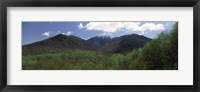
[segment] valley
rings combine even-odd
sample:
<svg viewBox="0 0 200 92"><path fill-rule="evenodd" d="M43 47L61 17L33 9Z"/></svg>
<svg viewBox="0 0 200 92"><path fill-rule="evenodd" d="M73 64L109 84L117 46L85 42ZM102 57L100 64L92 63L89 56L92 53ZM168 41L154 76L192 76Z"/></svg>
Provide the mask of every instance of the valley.
<svg viewBox="0 0 200 92"><path fill-rule="evenodd" d="M177 70L178 68L178 24L176 23L173 29L169 32L163 32L159 34L157 38L151 39L142 35L133 34L120 36L121 37L116 37L112 38L108 36L99 36L93 37L87 40L82 39L78 37L72 35L68 35L59 34L44 40L25 45L22 46L22 69L25 70Z"/></svg>

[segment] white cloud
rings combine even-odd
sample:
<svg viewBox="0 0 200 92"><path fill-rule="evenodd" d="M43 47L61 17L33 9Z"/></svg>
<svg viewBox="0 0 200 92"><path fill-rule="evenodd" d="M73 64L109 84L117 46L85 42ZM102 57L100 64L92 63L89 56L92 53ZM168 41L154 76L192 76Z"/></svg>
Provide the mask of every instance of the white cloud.
<svg viewBox="0 0 200 92"><path fill-rule="evenodd" d="M119 31L121 29L125 29L127 31L141 31L139 32L144 33L144 31L152 31L161 30L165 30L165 29L164 25L159 23L160 24L150 23L146 23L142 24L139 22L91 22L87 23L84 27L82 23L79 24L79 28L86 28L86 30L93 30L102 31L108 33Z"/></svg>
<svg viewBox="0 0 200 92"><path fill-rule="evenodd" d="M79 30L80 29L84 28L83 24L81 22L78 26Z"/></svg>
<svg viewBox="0 0 200 92"><path fill-rule="evenodd" d="M60 29L56 34L60 34L61 33Z"/></svg>
<svg viewBox="0 0 200 92"><path fill-rule="evenodd" d="M123 26L121 23L122 22L88 22L90 23L86 24L87 25L82 28L86 28L88 30L95 30L107 32L115 32L116 31Z"/></svg>
<svg viewBox="0 0 200 92"><path fill-rule="evenodd" d="M91 38L92 37L86 37L82 39L87 40Z"/></svg>
<svg viewBox="0 0 200 92"><path fill-rule="evenodd" d="M105 32L99 35L97 36L112 36L112 34L108 32Z"/></svg>
<svg viewBox="0 0 200 92"><path fill-rule="evenodd" d="M46 32L45 32L41 35L44 36L50 36L51 31L50 33L50 31Z"/></svg>
<svg viewBox="0 0 200 92"><path fill-rule="evenodd" d="M71 35L72 33L71 31L68 31L66 34L66 35ZM65 33L64 33L65 34Z"/></svg>
<svg viewBox="0 0 200 92"><path fill-rule="evenodd" d="M156 30L165 30L165 28L163 24L158 24L150 23L146 23L144 24L139 28L142 28L140 29L144 31L147 30L153 31Z"/></svg>
<svg viewBox="0 0 200 92"><path fill-rule="evenodd" d="M65 33L66 32L59 31L55 34L61 34L66 35L70 35L74 32L69 31Z"/></svg>

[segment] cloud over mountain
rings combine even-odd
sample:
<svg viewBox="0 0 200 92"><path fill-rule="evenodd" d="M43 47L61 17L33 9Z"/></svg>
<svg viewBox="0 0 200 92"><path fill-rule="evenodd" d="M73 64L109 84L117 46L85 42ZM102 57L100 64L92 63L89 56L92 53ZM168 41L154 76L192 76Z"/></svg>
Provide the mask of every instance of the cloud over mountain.
<svg viewBox="0 0 200 92"><path fill-rule="evenodd" d="M46 32L45 32L41 35L44 36L50 36L51 31L50 33L50 31Z"/></svg>
<svg viewBox="0 0 200 92"><path fill-rule="evenodd" d="M65 34L67 35L71 35L72 33L73 32L69 31Z"/></svg>
<svg viewBox="0 0 200 92"><path fill-rule="evenodd" d="M151 22L143 23L143 24L140 22L90 22L85 25L82 24L84 23L80 23L78 26L79 29L81 29L85 28L87 30L98 31L102 31L107 33L111 33L116 32L120 30L121 31L141 31L139 32L144 33L144 31L151 31L164 30L166 29L164 25L160 23L149 23Z"/></svg>

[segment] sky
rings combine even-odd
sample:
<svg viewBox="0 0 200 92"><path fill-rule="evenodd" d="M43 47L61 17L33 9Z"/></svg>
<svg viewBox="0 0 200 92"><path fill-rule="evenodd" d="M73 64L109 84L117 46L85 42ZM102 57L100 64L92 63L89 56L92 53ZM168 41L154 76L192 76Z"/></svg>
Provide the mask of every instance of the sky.
<svg viewBox="0 0 200 92"><path fill-rule="evenodd" d="M54 36L59 34L63 34L67 36L72 35L79 37L86 40L93 37L98 36L104 36L117 37L125 35L134 34L143 35L145 36L153 39L157 37L159 33L164 31L168 31L172 29L175 22L167 22L161 21L155 22L146 22L142 21L132 22L86 22L82 21L84 22L22 22L22 43L23 45L28 44L46 39L47 39Z"/></svg>

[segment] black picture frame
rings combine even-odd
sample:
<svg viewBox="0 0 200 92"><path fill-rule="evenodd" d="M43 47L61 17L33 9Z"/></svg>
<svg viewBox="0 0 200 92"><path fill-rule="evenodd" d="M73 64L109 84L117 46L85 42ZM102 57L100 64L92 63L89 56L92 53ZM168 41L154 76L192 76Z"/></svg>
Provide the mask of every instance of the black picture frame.
<svg viewBox="0 0 200 92"><path fill-rule="evenodd" d="M198 32L200 29L200 0L4 0L0 1L0 36L0 90L3 92L36 92L34 91L41 92L54 92L52 91L59 92L65 91L74 92L89 92L87 91L94 92L92 91L101 92L99 91L106 92L114 91L119 92L200 92L200 76L199 59L198 55L200 51L199 48L200 44L199 39L200 32ZM194 57L193 55L194 61L193 59L194 64L193 71L194 73L193 78L194 76L193 81L194 85L140 85L117 85L119 86L113 85L86 85L88 86L80 85L75 86L71 85L62 86L60 85L54 85L50 86L46 85L38 86L40 85L7 85L7 7L25 7L23 6L30 7L66 7L70 6L71 7L89 7L87 6L96 7L193 7L193 24L194 22L193 29L194 29L193 33L194 49L193 48Z"/></svg>

